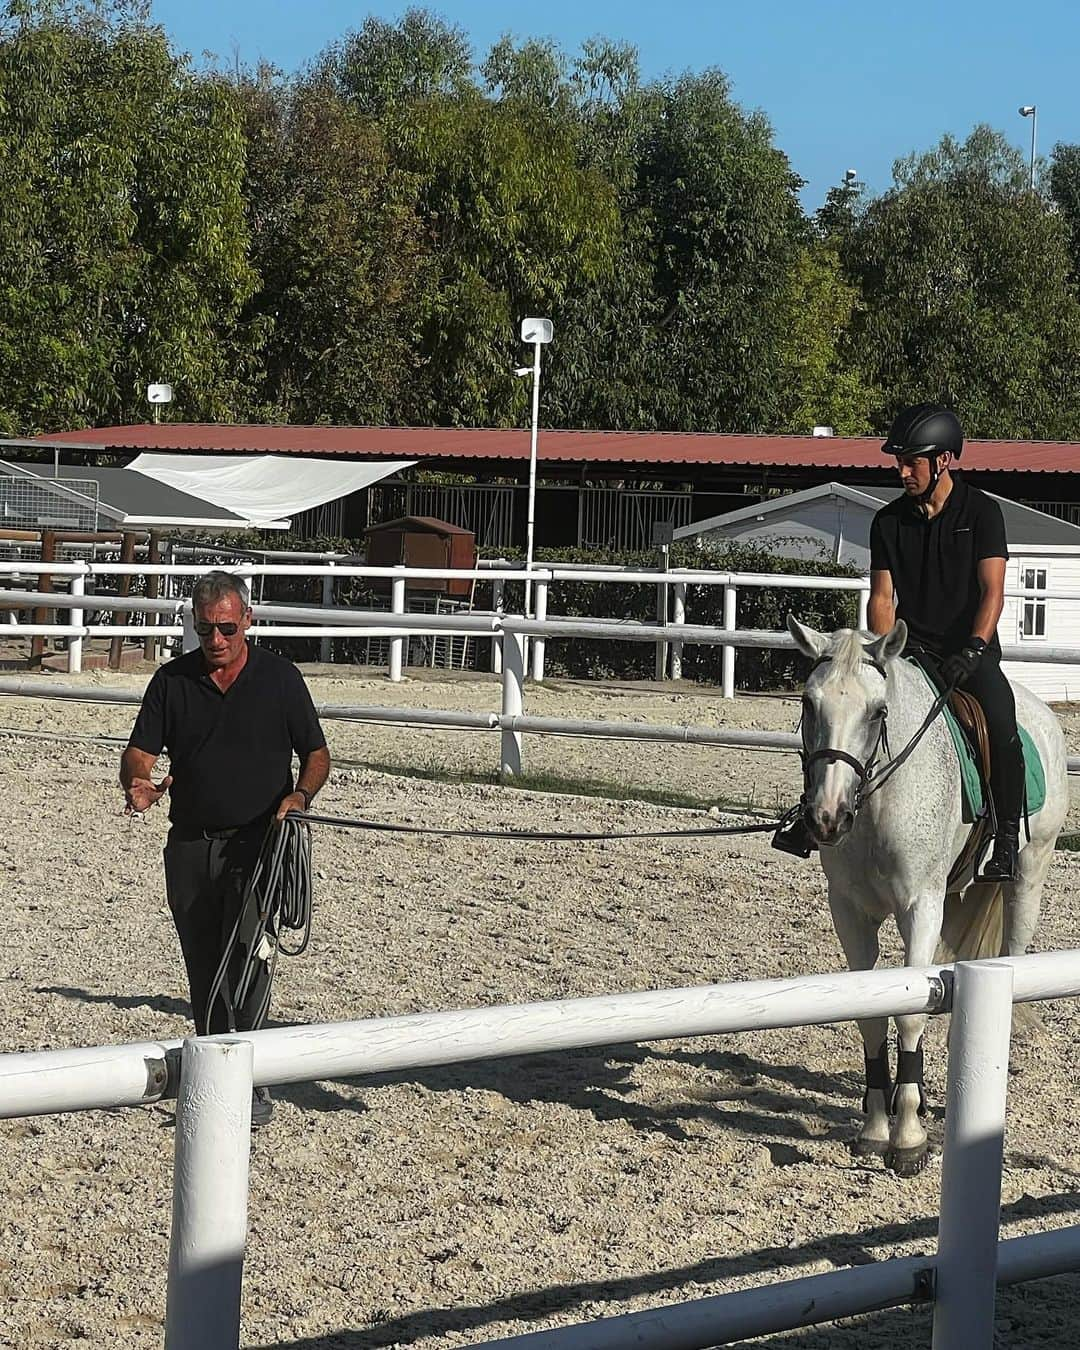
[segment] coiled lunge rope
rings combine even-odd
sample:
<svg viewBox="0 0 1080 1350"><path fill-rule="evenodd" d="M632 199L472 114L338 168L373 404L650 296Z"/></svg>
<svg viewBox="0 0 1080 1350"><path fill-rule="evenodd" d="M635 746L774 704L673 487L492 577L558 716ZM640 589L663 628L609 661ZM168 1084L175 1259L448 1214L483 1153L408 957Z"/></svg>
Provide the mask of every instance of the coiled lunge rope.
<svg viewBox="0 0 1080 1350"><path fill-rule="evenodd" d="M272 820L262 841L258 858L243 895L239 913L213 981L207 1001L206 1020L209 1029L212 1014L219 999L224 1003L230 1031L237 1031L237 1010L249 1011L250 1031L262 1026L269 1008L271 988L278 955L297 956L304 952L310 940L312 915L311 830L302 816L293 813L280 822ZM228 975L239 950L245 953L234 983ZM262 985L257 1007L248 1010L247 1002L260 981ZM290 943L283 940L286 932L298 935Z"/></svg>

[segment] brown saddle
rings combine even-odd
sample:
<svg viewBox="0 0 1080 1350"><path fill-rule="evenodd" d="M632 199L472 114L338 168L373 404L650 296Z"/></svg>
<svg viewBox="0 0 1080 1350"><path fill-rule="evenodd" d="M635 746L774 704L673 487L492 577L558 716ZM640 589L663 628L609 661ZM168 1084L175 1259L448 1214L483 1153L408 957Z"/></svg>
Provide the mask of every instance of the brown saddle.
<svg viewBox="0 0 1080 1350"><path fill-rule="evenodd" d="M946 889L951 891L961 875L969 868L976 870L982 854L993 835L993 819L989 786L991 765L989 736L983 708L973 696L957 689L950 695L949 706L970 741L975 752L983 782L984 799L988 808L974 820L966 840L950 871Z"/></svg>

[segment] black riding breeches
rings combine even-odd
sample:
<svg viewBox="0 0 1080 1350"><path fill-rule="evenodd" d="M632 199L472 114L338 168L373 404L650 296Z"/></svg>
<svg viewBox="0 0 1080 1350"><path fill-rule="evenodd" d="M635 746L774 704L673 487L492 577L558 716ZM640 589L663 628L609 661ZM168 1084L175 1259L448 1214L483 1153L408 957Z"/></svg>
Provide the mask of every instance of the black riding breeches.
<svg viewBox="0 0 1080 1350"><path fill-rule="evenodd" d="M1000 657L996 652L986 651L974 675L962 683L960 688L977 699L984 712L990 745L991 769L991 792L998 821L1018 821L1023 811L1024 793L1024 766L1016 718L1015 699L1010 683L1000 667ZM927 672L938 689L943 688L938 656L921 651L913 651L912 655Z"/></svg>
<svg viewBox="0 0 1080 1350"><path fill-rule="evenodd" d="M257 861L267 825L263 822L237 831L227 838L211 838L172 828L164 852L167 898L181 946L188 978L196 1035L216 1034L230 1030L225 999L217 998L208 1020L207 1003L214 980L240 910L244 892ZM236 1031L252 1030L255 1012L261 1005L266 992L264 963L259 962L259 974L243 1006L234 1010ZM237 983L247 947L247 935L241 934L224 992L228 996Z"/></svg>

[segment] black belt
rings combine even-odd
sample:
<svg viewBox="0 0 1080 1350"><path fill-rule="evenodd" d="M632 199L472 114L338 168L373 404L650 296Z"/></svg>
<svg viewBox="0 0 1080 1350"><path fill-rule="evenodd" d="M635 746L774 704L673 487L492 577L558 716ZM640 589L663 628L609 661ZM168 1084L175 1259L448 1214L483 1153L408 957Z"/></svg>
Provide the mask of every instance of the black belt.
<svg viewBox="0 0 1080 1350"><path fill-rule="evenodd" d="M233 839L237 834L249 833L261 835L265 833L268 823L269 817L263 817L244 825L219 829L200 828L181 824L173 824L170 831L179 839L187 842L199 840L216 841Z"/></svg>

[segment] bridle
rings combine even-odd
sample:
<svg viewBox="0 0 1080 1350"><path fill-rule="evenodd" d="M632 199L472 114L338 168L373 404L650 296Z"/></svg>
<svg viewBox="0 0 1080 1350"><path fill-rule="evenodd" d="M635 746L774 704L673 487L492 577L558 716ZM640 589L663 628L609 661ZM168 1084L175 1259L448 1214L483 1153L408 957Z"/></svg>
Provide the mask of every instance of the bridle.
<svg viewBox="0 0 1080 1350"><path fill-rule="evenodd" d="M929 728L945 707L953 691L954 685L950 685L934 701L925 719L912 738L900 753L893 757L889 746L887 728L887 708L881 716L879 732L870 754L865 762L837 747L827 747L808 753L805 741L805 727L802 728L803 747L799 752L803 770L803 793L799 807L805 809L811 767L818 762L843 763L853 769L858 781L852 804L852 810L856 815L868 797L883 787L907 760ZM887 670L881 662L868 657L862 660L862 664L869 665L887 681ZM811 674L821 665L832 661L832 656L824 655L817 659L811 669ZM884 753L885 761L878 766L878 753Z"/></svg>
<svg viewBox="0 0 1080 1350"><path fill-rule="evenodd" d="M809 784L810 769L818 762L833 763L842 762L855 771L858 781L853 802L853 811L857 813L862 803L874 788L867 788L873 778L879 752L884 751L887 761L890 754L887 731L887 711L881 716L879 731L870 754L865 763L846 751L835 747L825 747L812 752L807 751L805 725L801 723L802 747L799 752L803 771L803 793L802 802L804 806ZM879 662L870 658L863 658L861 664L870 666L887 680L886 668ZM822 665L833 661L832 656L824 655L817 659L811 669L811 674Z"/></svg>

